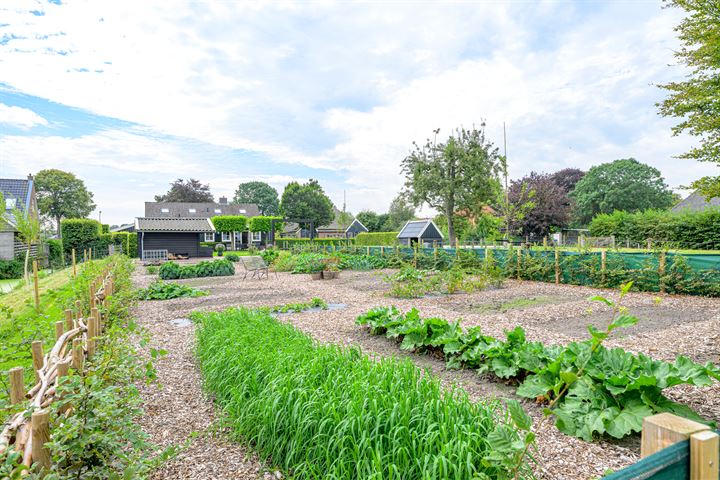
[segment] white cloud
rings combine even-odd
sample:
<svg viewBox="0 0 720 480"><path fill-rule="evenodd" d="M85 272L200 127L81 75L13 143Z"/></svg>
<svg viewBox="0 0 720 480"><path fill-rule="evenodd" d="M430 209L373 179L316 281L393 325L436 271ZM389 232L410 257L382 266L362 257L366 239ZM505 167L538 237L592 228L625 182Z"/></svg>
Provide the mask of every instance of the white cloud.
<svg viewBox="0 0 720 480"><path fill-rule="evenodd" d="M44 126L48 124L47 120L33 111L22 107L10 106L0 103L0 125L6 125L26 130L36 126Z"/></svg>

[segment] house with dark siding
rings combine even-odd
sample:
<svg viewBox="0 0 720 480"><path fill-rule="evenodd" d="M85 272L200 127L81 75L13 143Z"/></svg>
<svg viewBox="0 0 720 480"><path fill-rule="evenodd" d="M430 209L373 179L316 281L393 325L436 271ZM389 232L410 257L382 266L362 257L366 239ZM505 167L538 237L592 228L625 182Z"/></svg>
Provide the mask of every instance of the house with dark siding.
<svg viewBox="0 0 720 480"><path fill-rule="evenodd" d="M196 256L207 255L208 250L199 248L204 244L211 248L220 242L225 245L226 250L237 250L254 246L261 246L267 241L266 234L248 231L238 232L218 232L215 228L207 229L206 224L212 225L211 218L218 216L244 216L248 219L262 214L256 204L238 204L228 203L227 197L220 197L218 202L145 202L145 216L136 220L135 228L138 233L138 247L141 252L142 236L143 231L137 228L142 225L146 228L161 229L152 231L144 230L152 239L148 245L157 245L162 240L168 247L156 247L144 249L166 249L171 253L183 254L172 250L188 250L189 233L196 232L198 245L194 248L190 248L190 256ZM159 222L163 220L173 220L175 219L208 220L204 223L180 222ZM190 232L187 228L196 229Z"/></svg>
<svg viewBox="0 0 720 480"><path fill-rule="evenodd" d="M429 219L423 220L411 220L406 223L397 236L398 240L401 245L414 247L416 245L422 247L442 246L444 238L439 228L435 225L433 221Z"/></svg>
<svg viewBox="0 0 720 480"><path fill-rule="evenodd" d="M16 208L24 214L28 214L37 217L38 213L35 185L32 175L30 175L25 179L0 179L0 192L4 198L5 202L2 206L6 221L0 221L0 260L11 260L20 255L25 253L26 248L18 237L17 231L14 226L13 210ZM31 254L34 254L36 247L32 247Z"/></svg>
<svg viewBox="0 0 720 480"><path fill-rule="evenodd" d="M169 218L159 218L145 217L136 219L135 230L138 235L138 256L143 259L147 257L142 253L151 250L167 250L169 256L193 258L204 256L212 256L212 249L204 249L200 246L206 233L215 233L215 229L209 218L183 218L179 217Z"/></svg>

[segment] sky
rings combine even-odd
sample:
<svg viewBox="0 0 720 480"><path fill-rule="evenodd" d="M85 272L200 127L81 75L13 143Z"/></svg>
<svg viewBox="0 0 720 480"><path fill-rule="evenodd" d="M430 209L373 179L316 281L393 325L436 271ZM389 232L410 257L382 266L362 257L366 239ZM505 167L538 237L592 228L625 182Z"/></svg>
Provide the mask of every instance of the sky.
<svg viewBox="0 0 720 480"><path fill-rule="evenodd" d="M657 85L682 78L688 72L672 57L679 44L673 30L683 12L662 7L661 1L582 1L374 2L147 1L3 0L0 4L0 177L22 178L43 168L58 168L78 174L93 193L104 223L121 224L143 215L143 202L165 192L173 179L192 177L209 184L214 195L231 197L239 182L266 180L280 192L288 182L317 178L336 205L355 213L366 208L384 212L404 183L399 166L416 141L420 144L439 127L441 140L458 127L485 126L489 139L501 147L505 123L511 178L570 167L583 168L629 156L658 168L675 191L704 175L718 175L715 166L673 158L695 144L696 139L671 134L675 119L659 118L655 104L666 95Z"/></svg>

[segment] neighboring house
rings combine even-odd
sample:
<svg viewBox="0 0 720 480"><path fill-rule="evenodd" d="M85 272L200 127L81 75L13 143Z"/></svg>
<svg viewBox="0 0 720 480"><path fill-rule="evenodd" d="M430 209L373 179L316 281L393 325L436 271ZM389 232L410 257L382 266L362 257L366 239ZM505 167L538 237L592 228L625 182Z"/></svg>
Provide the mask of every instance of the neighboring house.
<svg viewBox="0 0 720 480"><path fill-rule="evenodd" d="M720 207L720 197L715 197L708 199L698 192L694 192L684 199L671 209L674 213L687 212L697 212L706 210L710 208L716 208Z"/></svg>
<svg viewBox="0 0 720 480"><path fill-rule="evenodd" d="M112 227L108 230L112 233L117 233L126 232L130 233L135 232L135 225L134 223L132 224L123 224L118 226Z"/></svg>
<svg viewBox="0 0 720 480"><path fill-rule="evenodd" d="M360 233L369 232L369 231L356 217L345 231L345 238L353 238Z"/></svg>
<svg viewBox="0 0 720 480"><path fill-rule="evenodd" d="M360 223L350 230L350 228L356 220L350 216L350 225L347 224L347 220L343 223L343 212L333 206L334 212L334 219L330 224L321 226L315 228L316 238L351 238L363 231L369 231ZM301 229L297 223L291 222L285 223L282 236L292 238L310 238L310 233L309 228L305 228ZM356 230L358 231L354 234L351 232ZM350 237L347 236L350 232Z"/></svg>
<svg viewBox="0 0 720 480"><path fill-rule="evenodd" d="M177 257L185 257L190 258L204 256L212 256L212 248L202 248L201 243L204 239L206 234L215 232L215 228L209 218L145 218L136 218L135 229L138 234L138 255L141 259L145 259L143 252L150 250L167 250L170 255Z"/></svg>
<svg viewBox="0 0 720 480"><path fill-rule="evenodd" d="M145 202L145 218L184 218L207 219L221 215L244 216L248 218L262 215L256 204L236 204L228 203L227 197L220 197L218 203L208 202ZM217 232L213 230L212 232L205 232L201 241L209 243L223 243L228 250L246 248L250 245L259 246L266 242L266 235L259 232Z"/></svg>
<svg viewBox="0 0 720 480"><path fill-rule="evenodd" d="M20 240L14 226L14 219L12 213L13 209L18 208L21 212L37 217L38 213L35 186L33 177L30 175L25 179L0 179L0 190L5 200L4 213L9 222L4 221L0 222L0 260L11 260L19 255L24 254L26 249ZM31 254L36 254L36 247L32 247Z"/></svg>
<svg viewBox="0 0 720 480"><path fill-rule="evenodd" d="M406 223L397 236L399 243L405 246L413 246L417 245L426 247L441 246L444 238L439 228L429 219L424 220L411 220Z"/></svg>

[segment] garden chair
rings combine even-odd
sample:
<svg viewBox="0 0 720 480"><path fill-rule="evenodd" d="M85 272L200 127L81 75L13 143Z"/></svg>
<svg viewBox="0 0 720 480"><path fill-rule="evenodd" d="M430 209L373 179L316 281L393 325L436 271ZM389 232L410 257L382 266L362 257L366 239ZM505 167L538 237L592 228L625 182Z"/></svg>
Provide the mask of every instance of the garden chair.
<svg viewBox="0 0 720 480"><path fill-rule="evenodd" d="M244 256L240 258L245 270L243 280L247 278L249 274L251 278L256 278L260 279L265 278L269 278L269 266L265 262L262 257L256 256ZM276 271L275 274L277 276Z"/></svg>

